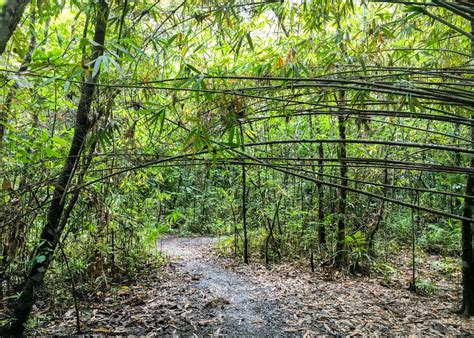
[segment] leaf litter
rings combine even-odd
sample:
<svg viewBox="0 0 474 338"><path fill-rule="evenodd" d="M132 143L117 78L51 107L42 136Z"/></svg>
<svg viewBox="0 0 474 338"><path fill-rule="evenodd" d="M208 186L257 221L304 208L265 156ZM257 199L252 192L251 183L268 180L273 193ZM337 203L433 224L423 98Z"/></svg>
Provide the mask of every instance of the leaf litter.
<svg viewBox="0 0 474 338"><path fill-rule="evenodd" d="M170 238L160 240L160 248L170 259L169 263L158 271L148 271L139 282L112 289L96 297L95 301L80 301L82 333L110 335L228 335L287 335L310 336L323 334L338 335L371 335L375 334L406 335L466 335L474 332L474 320L464 318L452 312L460 293L458 282L436 281L440 288L434 296L426 297L408 291L401 282L390 284L374 277L348 275L323 267L312 273L303 268L288 264L279 264L270 269L261 264L254 263L245 265L233 259L217 257L211 249L214 240L210 238ZM75 332L75 312L70 308L62 318L53 319L42 329L35 330L34 334L70 334ZM409 270L399 278L405 278Z"/></svg>

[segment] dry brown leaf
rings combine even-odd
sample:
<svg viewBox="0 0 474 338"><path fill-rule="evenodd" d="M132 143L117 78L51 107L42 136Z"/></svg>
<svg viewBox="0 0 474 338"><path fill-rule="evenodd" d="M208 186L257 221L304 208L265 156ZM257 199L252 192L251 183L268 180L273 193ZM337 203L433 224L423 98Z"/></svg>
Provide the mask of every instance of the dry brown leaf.
<svg viewBox="0 0 474 338"><path fill-rule="evenodd" d="M96 333L109 333L113 332L109 329L104 327L100 327L98 328L97 328L90 330Z"/></svg>

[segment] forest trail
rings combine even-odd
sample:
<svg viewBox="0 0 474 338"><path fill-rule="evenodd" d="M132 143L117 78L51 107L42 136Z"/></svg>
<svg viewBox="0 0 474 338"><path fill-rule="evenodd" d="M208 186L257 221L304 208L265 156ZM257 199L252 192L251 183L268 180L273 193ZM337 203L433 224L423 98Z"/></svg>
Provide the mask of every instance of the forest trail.
<svg viewBox="0 0 474 338"><path fill-rule="evenodd" d="M210 318L216 318L214 329L204 328L202 333L249 335L280 335L285 334L285 328L280 326L290 315L287 310L281 307L274 299L271 288L260 286L242 275L228 270L220 264L209 259L207 252L214 241L212 238L165 238L160 241L160 249L174 261L175 267L191 274L196 281L196 286L205 296L209 300L204 307L208 310Z"/></svg>
<svg viewBox="0 0 474 338"><path fill-rule="evenodd" d="M429 335L449 335L472 334L474 330L474 321L451 313L453 301L459 297L457 283L438 281L438 293L428 298L408 291L403 283L407 281L404 275L397 279L399 284L387 285L383 280L372 277L347 275L327 268L318 269L313 274L305 267L297 267L287 264L278 264L269 269L259 263L243 264L234 259L217 257L212 248L217 239L201 238L166 237L158 240L158 247L168 259L167 264L158 270L142 271L144 277L141 281L114 286L80 302L82 333L114 335L229 335L241 335L264 336L287 335L311 336L316 334L345 335L406 335L410 334ZM72 307L60 320L50 322L46 330L34 334L74 333L75 313Z"/></svg>

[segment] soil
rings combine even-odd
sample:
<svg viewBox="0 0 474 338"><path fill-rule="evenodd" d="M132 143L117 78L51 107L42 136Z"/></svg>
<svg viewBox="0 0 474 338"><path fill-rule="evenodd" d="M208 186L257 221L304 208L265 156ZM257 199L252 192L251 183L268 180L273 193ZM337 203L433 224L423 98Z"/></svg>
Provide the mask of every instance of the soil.
<svg viewBox="0 0 474 338"><path fill-rule="evenodd" d="M192 333L201 334L217 332L221 334L250 335L281 335L285 333L285 321L292 316L288 310L273 297L273 289L267 286L262 285L244 275L228 270L219 262L211 260L208 253L210 245L215 241L211 238L168 238L160 241L160 247L165 254L169 255L172 260L178 262L179 268L196 277L195 287L204 294L209 301L205 306L211 318L217 318L216 323L207 327L201 327L198 331Z"/></svg>
<svg viewBox="0 0 474 338"><path fill-rule="evenodd" d="M215 239L209 238L179 238L167 237L159 241L158 246L169 259L169 263L157 274L143 272L148 276L139 282L110 289L107 293L96 295L96 301L80 302L82 333L114 335L253 335L264 336L287 335L309 336L321 334L342 335L412 335L466 335L474 333L474 321L458 316L452 312L459 296L459 283L438 282L439 289L434 296L427 297L412 293L397 283L389 285L380 279L345 274L326 268L320 268L314 272L287 264L276 265L271 268L255 263L245 265L235 260L217 257L212 249ZM75 311L71 308L65 315L44 325L45 329L33 332L37 334L69 334L75 332Z"/></svg>

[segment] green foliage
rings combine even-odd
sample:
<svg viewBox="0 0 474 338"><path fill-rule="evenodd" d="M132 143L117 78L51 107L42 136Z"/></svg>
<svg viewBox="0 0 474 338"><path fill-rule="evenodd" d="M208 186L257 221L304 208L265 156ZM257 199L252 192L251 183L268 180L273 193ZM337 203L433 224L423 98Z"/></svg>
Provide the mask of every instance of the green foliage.
<svg viewBox="0 0 474 338"><path fill-rule="evenodd" d="M437 260L432 263L432 267L435 271L439 272L445 276L446 278L450 279L454 278L459 271L461 271L461 263L457 259L453 257L447 256L448 257L443 257L442 256L440 260Z"/></svg>
<svg viewBox="0 0 474 338"><path fill-rule="evenodd" d="M440 224L429 223L424 226L425 228L418 240L421 247L431 253L455 254L459 253L459 244L461 241L461 230L458 224L448 221Z"/></svg>
<svg viewBox="0 0 474 338"><path fill-rule="evenodd" d="M367 253L367 244L365 235L359 230L352 235L347 235L345 238L345 242L348 252L348 258L351 269L355 271L361 269L361 264L365 262L370 260L370 256Z"/></svg>
<svg viewBox="0 0 474 338"><path fill-rule="evenodd" d="M47 218L49 206L73 138L80 96L87 75L97 76L99 81L88 117L90 128L62 200L70 214L63 214L64 230L59 235L70 270L61 252L56 252L49 279L66 283L73 277L83 293L90 287L108 285L113 279L137 278L144 267L161 261L154 249L157 238L167 233L227 236L220 247L243 256L242 199L246 200L249 247L253 259L308 261L311 253L321 265L333 262L341 243L352 272L372 269L388 279L399 273L386 262L373 261L409 249L414 229L417 262L421 261L420 251L459 256L460 223L449 218L461 214L468 156L464 151L470 141L471 96L470 40L444 23L427 18L421 6L407 6L404 11L390 5L351 1L265 1L256 3L188 1L181 6L172 1L158 2L136 1L112 7L103 56L90 60L96 3L90 1L40 2L36 16L24 16L5 53L1 55L0 124L6 128L0 147L2 244L0 272L11 288L20 284L32 262L45 262L45 255L33 255ZM469 30L468 22L435 7L426 9L461 30ZM342 148L347 152L348 195L340 212ZM407 202L452 215L446 217L419 210L411 215ZM338 118L342 113L348 141L341 142ZM337 219L345 220L343 242L338 244ZM242 197L242 168L245 164L247 196ZM444 275L456 270L448 262L439 268ZM320 229L325 228L325 244L319 243ZM26 59L31 48L31 61Z"/></svg>
<svg viewBox="0 0 474 338"><path fill-rule="evenodd" d="M373 269L376 274L381 275L386 283L390 283L391 282L399 276L399 271L394 267L382 261L378 260L376 260L373 265Z"/></svg>
<svg viewBox="0 0 474 338"><path fill-rule="evenodd" d="M421 294L424 295L428 296L432 295L436 292L437 288L436 283L433 281L429 279L421 279L416 281L416 291Z"/></svg>
<svg viewBox="0 0 474 338"><path fill-rule="evenodd" d="M459 223L447 220L433 224L429 219L420 218L419 223L415 218L416 236L416 245L427 252L435 254L454 255L458 255L460 251L461 229ZM387 222L387 227L390 232L390 237L400 243L409 244L406 239L412 237L412 230L413 224L411 216L404 213L394 214L392 218Z"/></svg>

